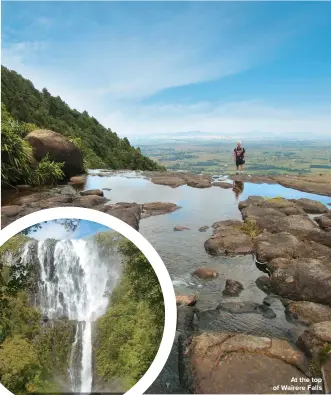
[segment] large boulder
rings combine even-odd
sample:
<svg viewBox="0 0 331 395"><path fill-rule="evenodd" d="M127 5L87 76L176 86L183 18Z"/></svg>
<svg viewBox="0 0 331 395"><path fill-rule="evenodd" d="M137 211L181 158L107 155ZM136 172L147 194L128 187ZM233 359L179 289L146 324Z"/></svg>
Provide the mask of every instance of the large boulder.
<svg viewBox="0 0 331 395"><path fill-rule="evenodd" d="M256 254L259 261L268 262L278 257L287 258L298 258L302 257L317 258L326 256L331 253L331 249L326 246L317 243L313 241L301 241L295 236L287 232L281 232L276 234L272 234L268 232L264 232L257 237L256 242Z"/></svg>
<svg viewBox="0 0 331 395"><path fill-rule="evenodd" d="M91 208L97 206L101 204L106 204L104 203L108 202L108 199L104 197L96 195L87 195L85 196L81 196L75 199L73 203L74 206L87 208Z"/></svg>
<svg viewBox="0 0 331 395"><path fill-rule="evenodd" d="M50 159L56 162L64 162L64 166L63 170L66 178L69 178L83 172L84 171L83 164L83 156L79 148L66 137L58 133L48 130L39 129L29 133L25 138L34 149L34 158L39 161L48 154Z"/></svg>
<svg viewBox="0 0 331 395"><path fill-rule="evenodd" d="M206 252L212 255L220 255L237 254L239 255L252 253L254 251L254 247L253 243L251 239L241 228L242 223L238 221L232 221L227 220L225 221L221 221L213 224L214 231L214 235L209 238L204 244Z"/></svg>
<svg viewBox="0 0 331 395"><path fill-rule="evenodd" d="M254 336L246 334L240 334L224 332L214 332L193 336L189 345L183 344L181 348L180 368L182 385L189 389L190 393L220 394L267 393L309 393L309 391L290 388L292 377L306 380L309 371L307 361L303 354L297 350L285 340ZM275 391L274 387L280 384L288 385L288 389Z"/></svg>
<svg viewBox="0 0 331 395"><path fill-rule="evenodd" d="M307 237L311 232L319 229L317 225L306 215L277 216L271 215L267 215L256 220L256 224L261 230L261 231L265 230L271 233L275 233L286 232L293 234L301 239Z"/></svg>
<svg viewBox="0 0 331 395"><path fill-rule="evenodd" d="M280 295L286 298L298 301L308 301L325 304L331 304L331 265L320 260L306 258L292 259L278 258L270 262L269 266L272 273L271 276L271 285L273 290Z"/></svg>
<svg viewBox="0 0 331 395"><path fill-rule="evenodd" d="M189 173L184 175L184 178L188 186L190 186L196 188L207 188L211 187L211 177L206 175L197 175L189 174Z"/></svg>
<svg viewBox="0 0 331 395"><path fill-rule="evenodd" d="M81 191L80 194L82 196L87 196L91 195L104 196L104 194L102 190L98 189L91 189L93 190L89 190Z"/></svg>
<svg viewBox="0 0 331 395"><path fill-rule="evenodd" d="M226 281L225 288L222 293L223 296L235 297L239 295L244 289L243 285L238 281L230 279L227 279Z"/></svg>
<svg viewBox="0 0 331 395"><path fill-rule="evenodd" d="M181 208L174 203L154 202L151 202L153 203L146 203L142 205L142 209L143 217L146 218L150 216L159 215L175 212L178 208Z"/></svg>
<svg viewBox="0 0 331 395"><path fill-rule="evenodd" d="M307 325L311 325L317 323L327 321L331 321L331 308L325 305L320 304L307 301L290 301L286 307L286 313L292 318L296 319L301 322Z"/></svg>
<svg viewBox="0 0 331 395"><path fill-rule="evenodd" d="M325 205L320 202L310 199L305 198L302 198L298 199L291 199L292 203L293 202L302 208L306 213L313 214L320 214L327 213L328 209Z"/></svg>
<svg viewBox="0 0 331 395"><path fill-rule="evenodd" d="M213 269L203 267L199 267L199 268L195 270L192 274L197 277L202 278L216 278L218 275L218 273Z"/></svg>
<svg viewBox="0 0 331 395"><path fill-rule="evenodd" d="M238 206L239 210L241 210L253 204L261 203L262 202L266 200L263 197L259 196L249 196L246 200L239 202Z"/></svg>
<svg viewBox="0 0 331 395"><path fill-rule="evenodd" d="M319 357L320 353L324 350L327 345L331 348L331 321L323 321L325 322L320 322L312 325L301 335L297 342L298 347L302 349L306 354L312 357Z"/></svg>
<svg viewBox="0 0 331 395"><path fill-rule="evenodd" d="M242 209L241 213L244 220L255 220L269 216L283 217L287 216L284 213L276 208L266 207L261 207L256 205L252 205Z"/></svg>
<svg viewBox="0 0 331 395"><path fill-rule="evenodd" d="M327 231L331 231L331 212L330 210L327 214L320 216L314 218L314 219L318 224L321 229Z"/></svg>

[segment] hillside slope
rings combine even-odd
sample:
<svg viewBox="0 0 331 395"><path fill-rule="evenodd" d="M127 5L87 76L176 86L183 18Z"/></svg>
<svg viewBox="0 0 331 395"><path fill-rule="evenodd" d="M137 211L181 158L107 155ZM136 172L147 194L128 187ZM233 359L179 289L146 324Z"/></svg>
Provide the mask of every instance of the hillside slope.
<svg viewBox="0 0 331 395"><path fill-rule="evenodd" d="M39 128L52 130L68 137L82 150L88 168L134 169L151 170L164 169L154 161L142 155L139 150L131 146L127 138L120 139L115 133L101 125L94 117L89 116L86 110L82 113L70 108L61 98L52 96L45 87L41 92L34 87L32 82L24 78L16 72L1 66L2 102L11 116L17 121L36 125Z"/></svg>

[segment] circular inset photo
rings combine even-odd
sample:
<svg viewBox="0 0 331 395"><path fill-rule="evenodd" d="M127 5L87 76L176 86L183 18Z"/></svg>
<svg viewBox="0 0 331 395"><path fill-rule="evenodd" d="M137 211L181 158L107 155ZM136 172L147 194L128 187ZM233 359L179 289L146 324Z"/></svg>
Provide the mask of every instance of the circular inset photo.
<svg viewBox="0 0 331 395"><path fill-rule="evenodd" d="M158 376L167 360L173 343L176 327L176 300L170 277L161 259L147 240L131 227L120 220L109 215L82 208L55 208L31 214L16 221L1 231L0 264L0 382L7 390L16 395L32 393L74 393L78 394L105 393L143 394Z"/></svg>

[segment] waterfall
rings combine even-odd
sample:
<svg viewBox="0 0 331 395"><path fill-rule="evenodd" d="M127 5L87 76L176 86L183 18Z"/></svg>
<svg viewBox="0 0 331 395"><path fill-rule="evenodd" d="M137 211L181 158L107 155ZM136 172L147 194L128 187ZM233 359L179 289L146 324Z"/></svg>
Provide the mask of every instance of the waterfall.
<svg viewBox="0 0 331 395"><path fill-rule="evenodd" d="M49 239L38 242L38 258L40 266L39 301L39 307L45 315L52 319L65 316L78 322L74 342L72 346L69 374L71 381L71 390L75 393L91 393L93 377L92 370L92 322L105 313L109 301L104 292L111 292L119 276L119 261L114 254L106 256L101 254L95 243L87 240L69 240L57 241ZM79 363L77 367L77 358Z"/></svg>

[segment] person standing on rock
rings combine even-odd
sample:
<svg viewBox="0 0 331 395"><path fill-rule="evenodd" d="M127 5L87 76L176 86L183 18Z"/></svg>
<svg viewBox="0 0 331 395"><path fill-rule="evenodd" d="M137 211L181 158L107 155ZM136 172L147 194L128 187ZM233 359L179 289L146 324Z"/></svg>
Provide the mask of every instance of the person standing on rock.
<svg viewBox="0 0 331 395"><path fill-rule="evenodd" d="M239 170L240 170L240 174L243 174L243 167L245 163L245 153L246 153L245 149L242 145L240 141L237 142L237 146L234 150L234 158L236 165L236 174L239 174Z"/></svg>

